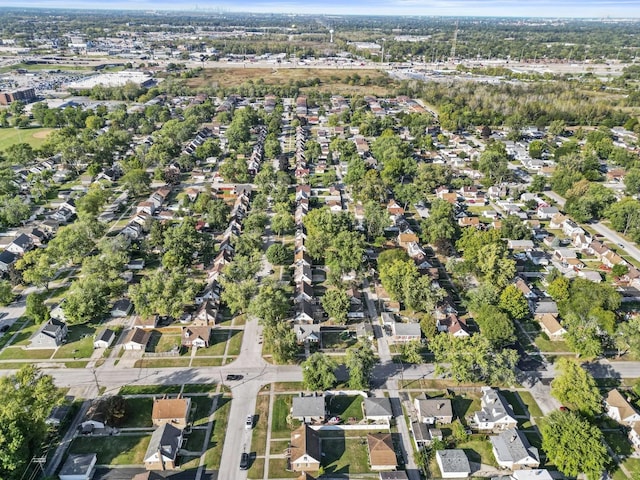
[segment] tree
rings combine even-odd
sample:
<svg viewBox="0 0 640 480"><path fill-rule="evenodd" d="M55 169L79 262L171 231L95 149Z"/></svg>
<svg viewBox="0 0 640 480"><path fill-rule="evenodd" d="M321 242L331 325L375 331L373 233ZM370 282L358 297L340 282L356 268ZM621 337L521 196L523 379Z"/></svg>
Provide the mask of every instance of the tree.
<svg viewBox="0 0 640 480"><path fill-rule="evenodd" d="M47 436L47 426L45 421L53 408L62 402L62 393L55 387L52 376L42 374L34 365L29 365L20 369L17 373L0 378L0 397L2 401L0 405L0 477L9 480L16 480L22 478L25 468L33 457L40 453L40 448L43 441Z"/></svg>
<svg viewBox="0 0 640 480"><path fill-rule="evenodd" d="M276 282L267 281L261 285L257 295L251 299L249 307L249 312L260 319L264 325L273 324L283 319L286 315L290 307L289 296Z"/></svg>
<svg viewBox="0 0 640 480"><path fill-rule="evenodd" d="M631 354L632 357L636 358L640 358L640 316L636 315L626 322L620 324L615 336L615 342L619 356L627 352Z"/></svg>
<svg viewBox="0 0 640 480"><path fill-rule="evenodd" d="M350 306L350 298L344 290L334 288L326 291L321 300L322 306L325 311L333 321L339 324L347 324L347 316Z"/></svg>
<svg viewBox="0 0 640 480"><path fill-rule="evenodd" d="M36 293L30 293L26 299L26 303L25 316L32 320L37 324L41 324L49 320L50 316L49 309L44 302L45 298L44 295Z"/></svg>
<svg viewBox="0 0 640 480"><path fill-rule="evenodd" d="M431 206L429 217L423 220L421 225L422 229L422 238L427 242L435 245L439 248L448 247L458 237L459 229L455 217L455 212L453 206L447 201L440 199L435 199Z"/></svg>
<svg viewBox="0 0 640 480"><path fill-rule="evenodd" d="M600 429L575 413L556 411L545 417L541 423L542 447L546 454L549 461L555 465L561 472L570 477L575 477L584 472L589 480L596 480L600 478L609 460L609 456L603 441L603 436Z"/></svg>
<svg viewBox="0 0 640 480"><path fill-rule="evenodd" d="M327 261L332 270L334 270L338 273L342 273L354 270L359 271L362 266L362 261L364 253L364 242L361 234L355 231L342 231L335 236L326 255Z"/></svg>
<svg viewBox="0 0 640 480"><path fill-rule="evenodd" d="M422 353L422 346L419 340L412 340L403 344L401 349L402 361L406 363L417 364L423 363Z"/></svg>
<svg viewBox="0 0 640 480"><path fill-rule="evenodd" d="M481 334L468 337L455 338L447 334L439 334L432 339L429 345L434 355L437 374L446 374L459 382L471 382L480 381L489 384L511 384L515 383L514 369L519 358L517 351L509 349L497 350L490 341Z"/></svg>
<svg viewBox="0 0 640 480"><path fill-rule="evenodd" d="M429 312L434 310L439 302L443 300L446 296L445 290L435 285L432 280L427 274L414 279L410 277L405 277L403 288L403 296L402 300L405 304L407 308L415 312Z"/></svg>
<svg viewBox="0 0 640 480"><path fill-rule="evenodd" d="M96 275L91 275L75 280L66 296L62 307L66 318L69 324L77 324L99 319L108 310L110 293L108 285L102 278Z"/></svg>
<svg viewBox="0 0 640 480"><path fill-rule="evenodd" d="M317 352L308 357L306 361L302 363L303 383L305 389L312 391L321 391L328 390L334 387L336 383L335 371L337 367L336 362L330 357L320 352Z"/></svg>
<svg viewBox="0 0 640 480"><path fill-rule="evenodd" d="M547 178L542 175L534 175L533 179L529 188L530 191L535 193L544 191L545 188L547 183Z"/></svg>
<svg viewBox="0 0 640 480"><path fill-rule="evenodd" d="M559 373L551 383L551 394L562 403L568 406L572 409L590 417L594 416L602 411L602 398L600 392L592 375L583 368L579 363L572 359L564 358L560 358L556 363L556 371Z"/></svg>
<svg viewBox="0 0 640 480"><path fill-rule="evenodd" d="M390 225L390 219L388 214L384 208L377 202L373 201L369 201L364 206L364 222L367 239L372 240L383 235L384 235L384 229Z"/></svg>
<svg viewBox="0 0 640 480"><path fill-rule="evenodd" d="M290 362L294 359L298 352L298 346L295 333L293 329L289 323L285 321L281 321L265 326L263 331L265 346L271 353L275 362L281 364Z"/></svg>
<svg viewBox="0 0 640 480"><path fill-rule="evenodd" d="M565 300L569 298L569 294L570 280L563 276L560 276L550 282L547 291L552 298L557 301L561 301Z"/></svg>
<svg viewBox="0 0 640 480"><path fill-rule="evenodd" d="M79 218L95 218L100 212L109 195L109 191L105 189L98 183L93 185L92 185L87 194L80 198L76 202L76 207Z"/></svg>
<svg viewBox="0 0 640 480"><path fill-rule="evenodd" d="M210 228L216 231L221 230L227 225L230 212L230 208L222 199L213 199L208 202L204 216L204 217Z"/></svg>
<svg viewBox="0 0 640 480"><path fill-rule="evenodd" d="M489 186L505 181L509 177L508 164L508 160L506 150L501 142L498 142L487 148L480 156L478 167L479 171L485 175L485 184Z"/></svg>
<svg viewBox="0 0 640 480"><path fill-rule="evenodd" d="M502 220L501 231L501 235L505 238L515 240L523 240L531 238L531 232L525 223L516 215L508 215Z"/></svg>
<svg viewBox="0 0 640 480"><path fill-rule="evenodd" d="M122 185L134 196L142 195L148 191L151 180L146 171L140 168L136 168L128 171L121 179Z"/></svg>
<svg viewBox="0 0 640 480"><path fill-rule="evenodd" d="M483 336L488 339L495 348L499 348L513 343L516 338L514 324L508 315L495 306L491 305L483 305L475 314L475 319Z"/></svg>
<svg viewBox="0 0 640 480"><path fill-rule="evenodd" d="M234 314L244 312L249 308L252 299L258 291L257 282L252 278L236 282L225 279L221 282L223 289L221 299L228 307L233 315Z"/></svg>
<svg viewBox="0 0 640 480"><path fill-rule="evenodd" d="M635 195L640 193L640 168L631 168L627 173L624 178L625 190L628 195Z"/></svg>
<svg viewBox="0 0 640 480"><path fill-rule="evenodd" d="M120 395L111 395L105 399L105 417L106 423L110 426L120 426L126 417L127 409L127 401Z"/></svg>
<svg viewBox="0 0 640 480"><path fill-rule="evenodd" d="M405 297L405 289L419 278L419 274L415 263L411 260L394 260L390 262L379 263L379 274L382 285L389 294L392 299L396 301L404 301Z"/></svg>
<svg viewBox="0 0 640 480"><path fill-rule="evenodd" d="M25 283L34 285L40 287L45 287L48 291L48 284L53 278L56 272L53 259L49 254L46 249L35 249L28 252L20 259L16 263L16 269L22 272L22 278Z"/></svg>
<svg viewBox="0 0 640 480"><path fill-rule="evenodd" d="M499 243L492 243L481 247L478 253L477 266L480 272L483 274L485 281L492 283L502 288L506 286L513 278L516 272L516 262L507 256L507 252L503 244Z"/></svg>
<svg viewBox="0 0 640 480"><path fill-rule="evenodd" d="M156 314L177 318L184 312L184 306L191 303L198 290L197 284L181 270L157 270L142 279L139 284L130 286L129 295L135 307L135 311L140 315L145 316Z"/></svg>
<svg viewBox="0 0 640 480"><path fill-rule="evenodd" d="M0 280L0 305L5 306L9 304L13 301L15 297L12 291L12 287L11 283L7 280Z"/></svg>
<svg viewBox="0 0 640 480"><path fill-rule="evenodd" d="M523 320L530 315L529 308L527 300L522 292L514 284L510 284L502 291L498 305L500 309L507 313L512 320Z"/></svg>
<svg viewBox="0 0 640 480"><path fill-rule="evenodd" d="M375 357L371 343L366 337L358 340L358 342L346 350L346 360L345 364L349 371L349 387L358 390L368 390L372 370L375 363Z"/></svg>
<svg viewBox="0 0 640 480"><path fill-rule="evenodd" d="M265 253L267 259L271 264L276 265L285 265L289 263L293 260L291 253L291 249L289 249L280 243L274 243L268 247Z"/></svg>
<svg viewBox="0 0 640 480"><path fill-rule="evenodd" d="M295 227L295 221L293 216L289 212L283 211L275 214L271 221L271 227L274 233L278 235L282 235L286 233L291 232Z"/></svg>
<svg viewBox="0 0 640 480"><path fill-rule="evenodd" d="M196 220L192 217L187 217L179 224L168 228L164 233L164 241L163 246L165 250L162 260L164 268L183 267L189 267L193 263L194 255L202 250L203 240L203 235L196 230Z"/></svg>

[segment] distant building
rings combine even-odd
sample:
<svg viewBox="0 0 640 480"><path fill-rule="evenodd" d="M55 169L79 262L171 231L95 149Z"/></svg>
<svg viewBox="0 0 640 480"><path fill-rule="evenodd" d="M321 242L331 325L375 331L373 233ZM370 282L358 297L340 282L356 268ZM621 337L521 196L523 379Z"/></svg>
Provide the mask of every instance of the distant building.
<svg viewBox="0 0 640 480"><path fill-rule="evenodd" d="M33 88L18 90L10 92L0 92L0 105L8 105L16 101L21 101L25 103L30 102L36 98L36 94Z"/></svg>

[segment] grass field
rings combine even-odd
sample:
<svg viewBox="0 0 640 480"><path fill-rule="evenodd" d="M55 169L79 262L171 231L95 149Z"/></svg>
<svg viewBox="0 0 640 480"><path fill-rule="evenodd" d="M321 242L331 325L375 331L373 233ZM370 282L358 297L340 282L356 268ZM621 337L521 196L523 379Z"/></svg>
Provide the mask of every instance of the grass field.
<svg viewBox="0 0 640 480"><path fill-rule="evenodd" d="M70 453L97 453L97 463L103 465L135 465L142 464L144 460L144 455L148 446L151 437L150 435L136 436L130 436L116 436L94 437L88 440L80 437L75 439L72 443L70 449Z"/></svg>
<svg viewBox="0 0 640 480"><path fill-rule="evenodd" d="M292 420L293 425L288 425L287 418L291 409L293 395L276 395L273 408L272 429L271 438L290 438L291 431L299 426L300 422L296 420Z"/></svg>
<svg viewBox="0 0 640 480"><path fill-rule="evenodd" d="M291 82L304 82L310 79L319 79L319 85L314 88L320 91L330 90L337 94L352 94L358 92L371 95L381 95L387 92L389 88L373 85L364 86L350 80L356 74L363 79L368 77L375 82L380 83L388 79L386 73L380 70L370 69L320 69L298 68L274 68L270 70L262 68L224 68L222 69L205 69L199 76L188 80L187 85L194 88L210 85L216 85L222 87L236 86L251 82L255 83L262 82L267 85L285 85ZM393 84L392 80L388 80L389 85Z"/></svg>
<svg viewBox="0 0 640 480"><path fill-rule="evenodd" d="M126 413L122 427L136 428L147 427L152 427L152 418L151 418L153 403L153 398L149 397L145 398L141 398L126 398Z"/></svg>
<svg viewBox="0 0 640 480"><path fill-rule="evenodd" d="M34 147L38 147L44 143L46 136L54 129L46 128L33 128L27 129L5 128L0 128L0 151L3 151L12 145L19 143L27 143Z"/></svg>
<svg viewBox="0 0 640 480"><path fill-rule="evenodd" d="M264 455L266 450L266 442L268 422L269 399L269 395L258 395L256 405L254 419L254 424L255 424L252 435L252 440L251 449L258 455Z"/></svg>
<svg viewBox="0 0 640 480"><path fill-rule="evenodd" d="M322 440L322 451L323 455L322 464L325 468L325 472L335 475L346 475L369 472L368 461L368 448L364 439L326 438Z"/></svg>
<svg viewBox="0 0 640 480"><path fill-rule="evenodd" d="M481 463L498 467L497 463L493 454L491 443L487 440L472 439L462 443L458 444L456 448L459 448L464 450L470 460L477 463Z"/></svg>
<svg viewBox="0 0 640 480"><path fill-rule="evenodd" d="M122 387L119 392L120 395L124 395L161 394L166 394L179 393L181 387L178 385L128 385Z"/></svg>
<svg viewBox="0 0 640 480"><path fill-rule="evenodd" d="M348 421L350 417L358 421L363 419L362 403L363 399L360 395L352 396L344 396L340 395L330 397L329 402L329 407L328 407L330 415L339 417L344 421Z"/></svg>
<svg viewBox="0 0 640 480"><path fill-rule="evenodd" d="M212 434L210 440L209 447L205 455L205 463L208 469L218 469L220 465L221 455L227 428L228 419L230 408L231 399L223 397L218 399L218 408L215 414ZM238 453L238 462L240 457Z"/></svg>

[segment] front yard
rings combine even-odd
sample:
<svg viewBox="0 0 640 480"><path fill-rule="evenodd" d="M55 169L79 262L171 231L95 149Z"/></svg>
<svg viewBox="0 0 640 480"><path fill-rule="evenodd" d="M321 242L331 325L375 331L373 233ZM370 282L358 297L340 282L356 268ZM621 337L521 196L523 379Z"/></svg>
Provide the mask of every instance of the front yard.
<svg viewBox="0 0 640 480"><path fill-rule="evenodd" d="M144 455L149 444L150 439L150 435L119 435L115 436L95 437L88 438L84 437L77 437L71 444L69 451L71 453L97 453L97 464L118 466L119 465L141 465L144 461Z"/></svg>

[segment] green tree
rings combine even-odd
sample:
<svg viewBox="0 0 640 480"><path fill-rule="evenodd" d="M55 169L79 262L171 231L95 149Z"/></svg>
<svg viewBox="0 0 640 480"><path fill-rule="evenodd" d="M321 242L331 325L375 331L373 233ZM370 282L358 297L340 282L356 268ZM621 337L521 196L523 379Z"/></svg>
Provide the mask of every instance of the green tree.
<svg viewBox="0 0 640 480"><path fill-rule="evenodd" d="M515 240L531 239L531 232L525 223L516 215L508 215L502 220L501 231L501 235L505 238Z"/></svg>
<svg viewBox="0 0 640 480"><path fill-rule="evenodd" d="M619 356L628 352L634 358L640 358L640 316L636 315L626 322L620 324L615 336L615 342Z"/></svg>
<svg viewBox="0 0 640 480"><path fill-rule="evenodd" d="M157 270L142 279L139 284L129 286L129 295L135 307L135 311L142 316L149 316L155 314L177 318L183 313L185 305L191 304L198 290L197 284L183 272L178 270Z"/></svg>
<svg viewBox="0 0 640 480"><path fill-rule="evenodd" d="M439 302L443 300L446 296L446 291L438 286L435 286L431 278L427 275L423 275L414 280L410 277L406 277L403 286L403 301L407 308L415 312L429 312L434 310Z"/></svg>
<svg viewBox="0 0 640 480"><path fill-rule="evenodd" d="M542 447L546 454L549 461L553 463L564 474L570 477L575 477L581 473L586 474L589 480L596 480L600 478L610 458L604 445L602 432L595 425L591 425L587 420L572 412L563 412L557 411L551 413L542 420L540 429L542 436Z"/></svg>
<svg viewBox="0 0 640 480"><path fill-rule="evenodd" d="M73 324L85 323L91 320L99 320L108 310L110 293L108 285L102 278L95 275L80 278L74 281L66 296L62 307L64 311L68 323Z"/></svg>
<svg viewBox="0 0 640 480"><path fill-rule="evenodd" d="M504 181L509 177L508 164L508 160L505 148L499 148L498 145L505 146L501 143L497 143L493 146L488 148L480 155L478 166L479 171L485 175L485 184L490 186Z"/></svg>
<svg viewBox="0 0 640 480"><path fill-rule="evenodd" d="M459 230L455 215L454 207L447 201L439 199L435 199L431 206L429 218L428 217L421 222L423 240L440 248L447 248L454 242L458 235Z"/></svg>
<svg viewBox="0 0 640 480"><path fill-rule="evenodd" d="M530 313L527 300L524 295L514 284L510 284L502 291L498 305L500 309L507 313L512 320L522 320L529 316Z"/></svg>
<svg viewBox="0 0 640 480"><path fill-rule="evenodd" d="M592 375L583 368L579 363L572 359L564 358L560 358L556 363L557 376L551 383L551 394L562 403L579 412L591 418L602 411L602 397L594 379Z"/></svg>
<svg viewBox="0 0 640 480"><path fill-rule="evenodd" d="M507 314L501 311L498 307L491 305L483 305L475 314L475 320L480 328L482 335L490 341L494 347L499 348L513 343L516 338L514 324Z"/></svg>
<svg viewBox="0 0 640 480"><path fill-rule="evenodd" d="M295 333L291 325L285 321L281 321L265 327L263 331L265 346L272 354L274 361L279 364L288 363L294 360L298 352L298 346Z"/></svg>
<svg viewBox="0 0 640 480"><path fill-rule="evenodd" d="M346 352L346 359L345 364L349 371L349 387L358 390L368 390L372 370L375 363L375 357L372 346L370 341L366 337L358 340L356 344L348 348Z"/></svg>
<svg viewBox="0 0 640 480"><path fill-rule="evenodd" d="M419 274L417 268L412 260L394 260L390 262L379 263L379 274L382 285L389 294L392 299L396 301L404 301L405 297L405 289L419 278Z"/></svg>
<svg viewBox="0 0 640 480"><path fill-rule="evenodd" d="M182 267L188 267L193 263L194 255L202 250L203 242L203 235L196 230L196 220L192 217L187 217L179 224L168 228L164 233L164 241L163 246L165 250L162 261L165 268Z"/></svg>
<svg viewBox="0 0 640 480"><path fill-rule="evenodd" d="M478 253L477 266L486 281L494 284L501 288L506 286L514 277L516 272L516 266L515 261L508 257L507 252L503 244L499 243L492 243L481 247Z"/></svg>
<svg viewBox="0 0 640 480"><path fill-rule="evenodd" d="M347 316L350 306L350 301L349 297L345 291L341 289L334 288L326 291L321 300L322 307L332 320L338 324L347 324Z"/></svg>
<svg viewBox="0 0 640 480"><path fill-rule="evenodd" d="M289 249L280 243L274 243L268 247L265 253L267 259L271 264L276 265L285 265L290 263L293 261L291 249Z"/></svg>
<svg viewBox="0 0 640 480"><path fill-rule="evenodd" d="M0 408L0 477L9 480L17 480L23 477L25 469L33 457L41 453L42 440L46 438L48 426L44 423L53 408L62 402L62 393L55 387L52 376L42 374L34 365L28 365L19 370L14 374L0 377L0 397L2 401Z"/></svg>
<svg viewBox="0 0 640 480"><path fill-rule="evenodd" d="M362 264L364 252L364 242L361 234L354 231L341 231L332 239L330 247L326 253L327 262L330 266L332 270L334 270L338 273L348 272L353 270L358 271L362 268Z"/></svg>
<svg viewBox="0 0 640 480"><path fill-rule="evenodd" d="M12 287L11 283L7 280L0 280L0 305L5 306L9 304L13 301L15 297L12 291Z"/></svg>
<svg viewBox="0 0 640 480"><path fill-rule="evenodd" d="M364 223L366 234L368 239L371 240L384 235L384 229L390 225L390 219L388 214L384 208L377 202L373 201L369 201L364 206Z"/></svg>
<svg viewBox="0 0 640 480"><path fill-rule="evenodd" d="M120 426L126 417L127 411L127 401L120 395L111 395L105 399L105 415L106 423L110 426Z"/></svg>
<svg viewBox="0 0 640 480"><path fill-rule="evenodd" d="M258 288L255 279L250 278L238 282L225 279L221 282L223 289L221 299L228 307L232 314L246 312L250 306L252 298L257 294Z"/></svg>
<svg viewBox="0 0 640 480"><path fill-rule="evenodd" d="M28 252L16 262L16 269L22 272L23 283L30 284L40 287L44 287L48 290L49 283L55 275L56 270L52 256L50 256L46 249L35 249Z"/></svg>
<svg viewBox="0 0 640 480"><path fill-rule="evenodd" d="M423 363L422 353L422 346L419 340L414 340L412 341L406 342L402 345L401 349L402 361L406 363L417 364Z"/></svg>
<svg viewBox="0 0 640 480"><path fill-rule="evenodd" d="M274 233L278 235L282 235L286 233L291 232L295 227L295 221L293 216L289 212L283 211L275 214L272 218L271 223L271 227Z"/></svg>
<svg viewBox="0 0 640 480"><path fill-rule="evenodd" d="M148 192L151 180L146 171L140 168L136 168L128 171L121 179L122 184L132 195L137 196Z"/></svg>
<svg viewBox="0 0 640 480"><path fill-rule="evenodd" d="M330 357L320 352L316 352L310 356L302 363L303 385L306 390L315 391L322 391L332 389L336 383L335 371L337 367L336 362Z"/></svg>
<svg viewBox="0 0 640 480"><path fill-rule="evenodd" d="M624 177L624 182L627 195L635 195L640 193L640 168L631 168Z"/></svg>
<svg viewBox="0 0 640 480"><path fill-rule="evenodd" d="M32 320L37 324L41 324L49 320L50 316L49 308L46 305L44 301L45 299L44 295L36 293L31 293L27 295L26 302L25 316Z"/></svg>
<svg viewBox="0 0 640 480"><path fill-rule="evenodd" d="M514 369L519 358L517 351L509 349L497 350L489 340L482 335L477 334L470 337L456 338L446 334L440 334L431 340L430 347L434 355L437 374L446 374L459 382L473 382L480 381L490 384L505 384L509 385L515 383Z"/></svg>
<svg viewBox="0 0 640 480"><path fill-rule="evenodd" d="M251 299L249 307L249 312L260 319L264 325L270 325L282 320L286 315L290 307L289 296L276 282L267 281L261 285L257 295Z"/></svg>

